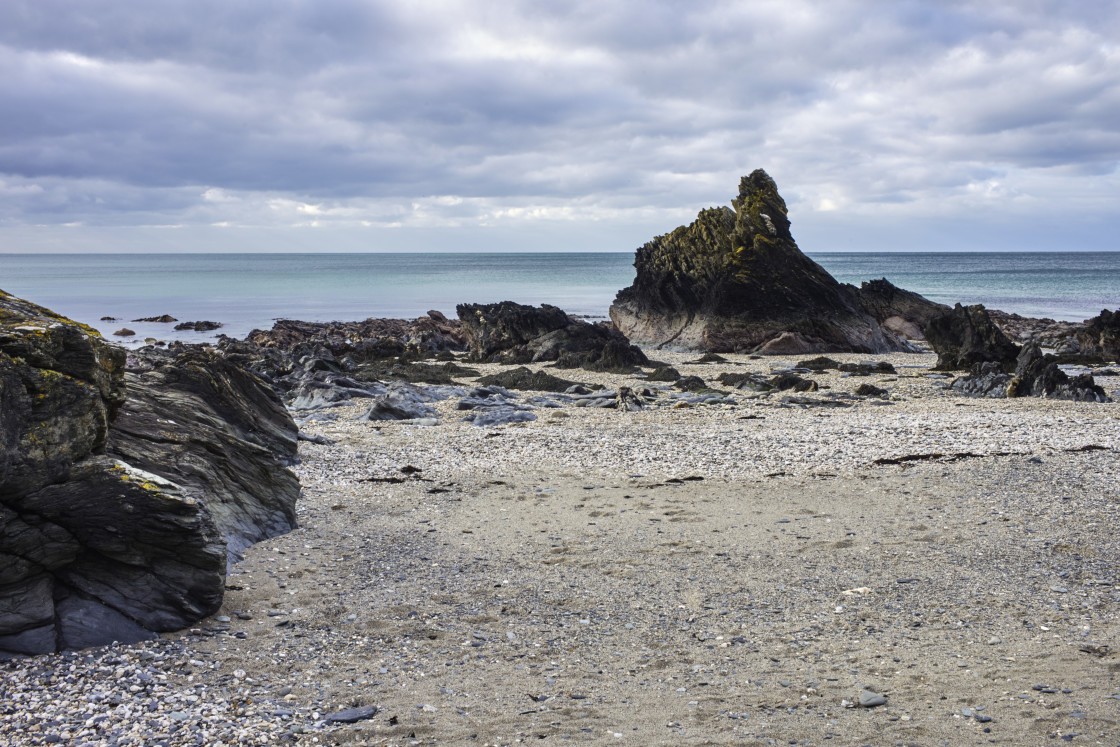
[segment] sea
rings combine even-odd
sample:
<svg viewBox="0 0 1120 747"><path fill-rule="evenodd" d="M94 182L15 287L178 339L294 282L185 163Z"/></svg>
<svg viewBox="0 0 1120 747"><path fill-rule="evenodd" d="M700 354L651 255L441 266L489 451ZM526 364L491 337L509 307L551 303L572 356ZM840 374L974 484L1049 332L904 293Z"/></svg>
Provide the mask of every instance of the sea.
<svg viewBox="0 0 1120 747"><path fill-rule="evenodd" d="M97 328L105 337L125 326L137 332L133 345L148 337L203 342L222 333L241 338L255 328L269 329L275 320L344 321L374 317L415 318L435 309L453 318L458 303L486 303L508 300L526 304L552 304L589 319L603 319L617 291L634 280L633 253L522 253L218 254L0 254L0 289ZM885 277L894 284L942 303L979 304L1024 316L1080 321L1120 307L1120 252L1065 252L1061 253L809 253L811 257L841 282L854 284ZM217 332L175 332L171 325L132 321L166 314L182 321L216 321L224 326Z"/></svg>

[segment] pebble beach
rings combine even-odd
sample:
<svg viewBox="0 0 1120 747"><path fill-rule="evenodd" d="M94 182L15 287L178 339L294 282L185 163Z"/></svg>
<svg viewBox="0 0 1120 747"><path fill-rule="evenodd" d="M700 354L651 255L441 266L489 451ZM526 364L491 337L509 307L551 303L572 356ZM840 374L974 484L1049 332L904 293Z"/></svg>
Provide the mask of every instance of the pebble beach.
<svg viewBox="0 0 1120 747"><path fill-rule="evenodd" d="M819 745L1120 744L1120 543L1115 534L1120 506L1120 406L1035 399L970 399L949 390L932 354L886 354L896 373L849 377L834 371L808 375L820 390L803 394L733 390L714 383L720 372L769 374L796 361L729 355L721 363L695 364L696 354L646 352L718 390L701 396L632 376L530 366L592 386L649 390L646 408L635 412L569 405L534 408L534 421L482 428L465 421L453 398L431 403L437 416L423 421L361 422L362 402L293 415L310 440L300 445L300 529L253 546L228 575L224 607L216 616L156 641L0 662L0 745L507 744L521 743ZM863 382L887 390L885 398L854 395ZM1097 380L1111 394L1120 388L1120 377Z"/></svg>

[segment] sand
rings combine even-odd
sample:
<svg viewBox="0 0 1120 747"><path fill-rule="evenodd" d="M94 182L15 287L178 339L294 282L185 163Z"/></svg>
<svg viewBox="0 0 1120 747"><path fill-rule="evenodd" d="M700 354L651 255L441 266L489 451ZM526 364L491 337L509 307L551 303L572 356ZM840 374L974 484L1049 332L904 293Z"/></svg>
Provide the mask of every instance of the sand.
<svg viewBox="0 0 1120 747"><path fill-rule="evenodd" d="M931 355L891 355L900 375L844 378L834 373L811 376L836 394L870 382L892 391L889 403L854 398L846 408L784 404L781 396L733 392L732 403L672 408L667 390L641 413L568 407L537 411L538 421L490 428L463 423L453 400L437 403L440 425L355 422L361 403L331 410L332 420L304 421L301 428L334 444L302 443L300 529L252 547L230 576L222 615L153 645L182 645L191 672L167 672L167 688L240 703L241 717L282 724L284 739L301 744L498 744L571 742L632 745L753 744L847 745L1120 744L1118 474L1120 407L1114 404L965 399L944 389L945 380L927 378ZM690 355L656 355L711 382L720 371L768 371L784 362L731 356L728 364L689 366ZM324 725L325 715L356 706L377 706L376 715L352 724ZM642 387L638 378L550 370L583 382ZM886 705L859 707L870 693L882 695ZM190 745L184 729L164 741Z"/></svg>

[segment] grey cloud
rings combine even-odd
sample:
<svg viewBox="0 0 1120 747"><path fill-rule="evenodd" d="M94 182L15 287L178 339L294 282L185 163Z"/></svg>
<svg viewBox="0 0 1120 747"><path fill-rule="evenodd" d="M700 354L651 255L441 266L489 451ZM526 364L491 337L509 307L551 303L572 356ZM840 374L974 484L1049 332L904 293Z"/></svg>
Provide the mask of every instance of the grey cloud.
<svg viewBox="0 0 1120 747"><path fill-rule="evenodd" d="M149 225L230 221L269 225L317 214L322 222L496 221L512 227L533 204L550 216L566 206L605 225L654 225L658 211L685 211L728 202L740 175L758 166L768 167L799 210L844 209L871 219L879 210L937 212L976 198L979 184L1000 183L987 191L1061 198L1071 178L1104 191L1120 157L1120 64L1115 45L1120 15L1109 3L919 1L597 2L424 3L269 0L167 4L136 0L7 0L0 7L0 105L17 115L0 118L0 180L27 189L0 208L5 225L43 221ZM218 203L201 197L211 187L237 197ZM442 194L466 198L460 203L427 201ZM990 210L1013 210L1012 203L988 202Z"/></svg>

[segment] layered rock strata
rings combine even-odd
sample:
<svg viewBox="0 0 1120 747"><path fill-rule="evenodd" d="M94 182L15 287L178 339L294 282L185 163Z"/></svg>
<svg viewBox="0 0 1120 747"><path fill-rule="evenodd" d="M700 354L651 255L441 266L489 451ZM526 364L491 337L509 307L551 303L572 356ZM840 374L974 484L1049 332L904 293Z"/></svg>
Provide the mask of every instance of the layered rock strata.
<svg viewBox="0 0 1120 747"><path fill-rule="evenodd" d="M583 368L595 371L630 372L637 366L649 364L644 353L616 330L608 326L591 324L571 317L559 308L545 304L538 308L507 301L493 304L459 304L457 312L470 348L468 360L517 364L533 362L554 361L562 368Z"/></svg>
<svg viewBox="0 0 1120 747"><path fill-rule="evenodd" d="M216 610L221 604L228 555L250 542L292 527L298 484L283 463L295 457L295 426L282 410L261 417L262 398L275 397L263 381L243 371L206 360L167 360L150 364L146 372L127 370L124 351L106 343L95 331L0 291L0 654L29 654L154 637L159 632L181 628ZM236 482L268 507L255 506L232 487Z"/></svg>

